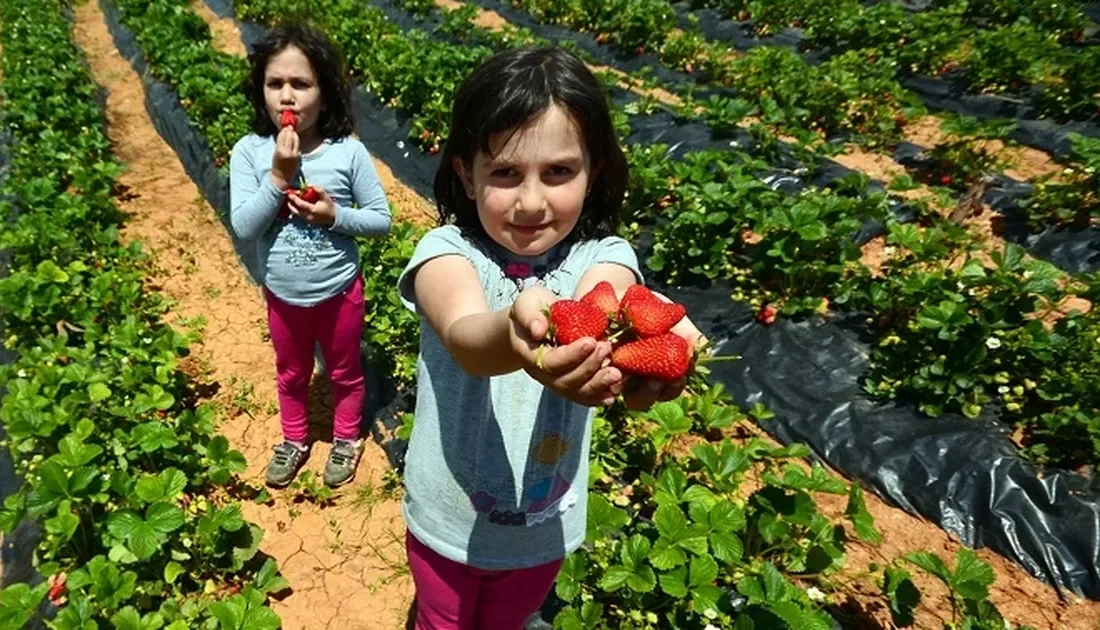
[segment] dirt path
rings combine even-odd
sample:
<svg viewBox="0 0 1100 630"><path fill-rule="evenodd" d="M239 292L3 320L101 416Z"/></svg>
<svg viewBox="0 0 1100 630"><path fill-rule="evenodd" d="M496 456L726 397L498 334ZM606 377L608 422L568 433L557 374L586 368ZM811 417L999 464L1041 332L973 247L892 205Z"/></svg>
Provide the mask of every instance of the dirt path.
<svg viewBox="0 0 1100 630"><path fill-rule="evenodd" d="M128 217L124 238L144 241L157 266L151 282L176 303L169 321L201 328L202 341L193 348L190 370L216 390L211 400L220 407L221 431L250 459L244 479L260 483L271 445L280 437L274 387L273 352L266 338L266 314L259 290L251 283L236 256L226 230L185 173L175 153L156 133L145 110L142 82L116 50L96 2L84 2L76 10L75 38L87 55L95 80L108 89L107 114L115 153L129 169L120 177L123 193L117 202ZM244 504L245 515L265 529L264 552L276 558L294 591L273 605L288 629L326 628L391 630L402 626L412 597L411 582L406 578L399 501L383 492L388 465L381 450L369 439L356 482L338 492L333 505L323 509L308 501L296 502L291 492L278 492L268 505ZM330 427L327 385L314 386L310 406L315 426ZM328 450L328 443L318 443L306 468L319 474ZM391 197L402 216L411 211Z"/></svg>

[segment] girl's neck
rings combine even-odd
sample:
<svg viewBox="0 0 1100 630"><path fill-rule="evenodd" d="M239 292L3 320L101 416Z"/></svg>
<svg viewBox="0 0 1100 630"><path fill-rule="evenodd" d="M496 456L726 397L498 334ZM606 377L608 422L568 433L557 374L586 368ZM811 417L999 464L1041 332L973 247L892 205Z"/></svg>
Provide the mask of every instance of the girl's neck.
<svg viewBox="0 0 1100 630"><path fill-rule="evenodd" d="M312 152L322 145L325 139L320 135L315 126L311 129L299 132L299 144L300 153L304 155Z"/></svg>

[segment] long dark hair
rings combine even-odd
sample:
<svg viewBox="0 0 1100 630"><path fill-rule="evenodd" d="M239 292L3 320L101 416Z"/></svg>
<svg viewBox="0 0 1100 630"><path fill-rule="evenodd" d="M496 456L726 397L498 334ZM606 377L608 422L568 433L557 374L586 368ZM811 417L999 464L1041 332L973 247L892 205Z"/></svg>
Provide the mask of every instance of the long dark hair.
<svg viewBox="0 0 1100 630"><path fill-rule="evenodd" d="M628 176L626 160L616 137L606 96L600 83L583 62L571 53L555 46L506 50L487 59L467 77L457 91L452 110L450 133L442 152L440 165L434 180L434 191L442 224L453 223L469 234L484 235L475 202L468 197L460 175L453 165L455 156L469 167L478 151L491 155L490 138L493 134L517 129L543 112L552 104L557 104L569 112L579 126L595 176L573 234L578 238L587 239L613 235L617 227Z"/></svg>
<svg viewBox="0 0 1100 630"><path fill-rule="evenodd" d="M278 131L268 112L264 97L265 74L270 58L291 46L298 48L308 59L319 82L322 104L318 122L318 131L322 137L334 139L349 135L355 130L351 102L351 88L343 55L337 46L321 31L308 25L288 22L272 27L257 42L249 57L251 69L245 89L253 108L252 125L253 131L259 136L272 136Z"/></svg>

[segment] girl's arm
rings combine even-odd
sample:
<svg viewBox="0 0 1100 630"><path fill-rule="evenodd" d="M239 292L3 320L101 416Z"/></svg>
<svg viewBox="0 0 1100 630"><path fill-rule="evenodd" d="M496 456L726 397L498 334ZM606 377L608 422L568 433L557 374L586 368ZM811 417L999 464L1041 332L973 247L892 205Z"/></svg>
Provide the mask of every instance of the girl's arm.
<svg viewBox="0 0 1100 630"><path fill-rule="evenodd" d="M557 394L579 403L591 405L605 403L614 397L608 392L607 371L602 364L610 349L609 344L588 339L579 340L567 346L545 350L541 349L539 340L545 332L545 326L538 330L522 324L516 313L537 312L558 298L541 286L523 291L511 308L494 311L489 309L479 278L468 260L458 255L446 255L431 259L419 267L413 282L419 309L464 372L476 377L489 377L524 369L534 378Z"/></svg>
<svg viewBox="0 0 1100 630"><path fill-rule="evenodd" d="M369 154L361 142L355 141L355 148L352 157L352 179L351 186L353 198L359 207L354 208L337 205L335 209L335 220L330 229L353 236L362 236L383 235L389 232L391 224L391 214L389 204Z"/></svg>
<svg viewBox="0 0 1100 630"><path fill-rule="evenodd" d="M234 233L240 238L246 240L256 240L263 235L277 215L280 207L285 200L284 192L278 189L268 176L261 178L257 176L261 166L255 163L256 154L244 140L235 145L230 158L230 199L231 205L230 220Z"/></svg>

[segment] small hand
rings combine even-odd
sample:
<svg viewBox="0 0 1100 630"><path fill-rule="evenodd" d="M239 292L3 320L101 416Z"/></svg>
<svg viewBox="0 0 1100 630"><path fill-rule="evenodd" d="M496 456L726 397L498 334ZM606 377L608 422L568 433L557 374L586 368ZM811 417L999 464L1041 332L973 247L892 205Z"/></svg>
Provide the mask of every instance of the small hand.
<svg viewBox="0 0 1100 630"><path fill-rule="evenodd" d="M563 397L583 405L592 406L611 403L621 388L622 374L617 368L605 366L611 350L611 343L587 338L578 340L566 346L549 347L544 344L549 325L543 310L559 298L544 287L536 286L525 290L518 296L511 310L513 348L523 359L525 371L550 390Z"/></svg>
<svg viewBox="0 0 1100 630"><path fill-rule="evenodd" d="M274 185L280 190L286 190L290 185L299 169L301 156L298 135L294 128L289 126L281 129L276 137L276 148L272 158L272 165L270 176Z"/></svg>
<svg viewBox="0 0 1100 630"><path fill-rule="evenodd" d="M311 224L320 225L330 227L335 223L336 213L336 205L330 195L323 189L315 187L319 196L318 201L311 203L306 201L296 194L287 195L290 212Z"/></svg>

